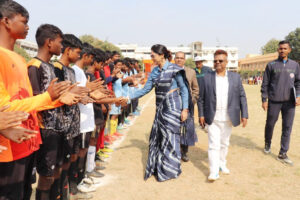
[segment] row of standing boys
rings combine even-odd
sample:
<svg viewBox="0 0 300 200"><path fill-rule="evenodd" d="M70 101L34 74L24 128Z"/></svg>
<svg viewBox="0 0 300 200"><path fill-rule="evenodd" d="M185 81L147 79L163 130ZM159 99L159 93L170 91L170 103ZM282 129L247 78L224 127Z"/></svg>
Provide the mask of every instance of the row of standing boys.
<svg viewBox="0 0 300 200"><path fill-rule="evenodd" d="M29 29L28 25L29 13L24 7L12 0L8 0L0 3L0 97L1 114L0 135L0 199L30 199L32 192L32 183L37 182L35 199L89 199L93 197L90 192L95 191L104 175L101 171L105 168L105 160L113 150L108 147L123 136L118 131L131 125L130 120L135 116L139 115L138 101L128 101L127 97L143 83L143 77L137 61L127 58L120 60L120 54L116 52L106 52L96 48L87 43L83 43L75 36L71 34L63 34L58 27L48 24L41 25L37 30L35 35L38 46L38 54L27 63L22 57L12 50L17 39L25 39ZM51 61L53 55L60 56L59 60ZM39 175L37 180L36 171Z"/></svg>

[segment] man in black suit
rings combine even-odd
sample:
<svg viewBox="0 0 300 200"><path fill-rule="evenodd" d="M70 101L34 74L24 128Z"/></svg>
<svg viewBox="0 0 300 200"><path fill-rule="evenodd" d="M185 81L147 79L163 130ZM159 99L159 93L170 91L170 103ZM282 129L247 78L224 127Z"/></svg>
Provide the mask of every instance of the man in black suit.
<svg viewBox="0 0 300 200"><path fill-rule="evenodd" d="M223 50L217 50L214 54L214 64L215 72L207 73L203 78L202 84L200 85L199 106L198 110L199 114L199 122L202 127L208 126L208 130L209 146L208 153L210 168L210 173L208 180L213 181L219 179L219 171L225 174L229 174L230 172L226 165L226 159L232 127L238 126L242 122L244 128L247 124L248 112L246 95L239 76L237 73L230 72L226 70L227 60L227 52Z"/></svg>

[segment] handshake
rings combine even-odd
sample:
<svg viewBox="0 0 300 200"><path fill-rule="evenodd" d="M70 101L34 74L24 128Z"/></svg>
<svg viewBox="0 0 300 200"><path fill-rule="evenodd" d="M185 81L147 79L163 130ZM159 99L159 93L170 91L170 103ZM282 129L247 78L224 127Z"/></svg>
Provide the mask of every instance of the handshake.
<svg viewBox="0 0 300 200"><path fill-rule="evenodd" d="M117 106L125 107L126 106L129 99L130 98L124 97L118 97L120 98L116 98L115 103L116 107Z"/></svg>

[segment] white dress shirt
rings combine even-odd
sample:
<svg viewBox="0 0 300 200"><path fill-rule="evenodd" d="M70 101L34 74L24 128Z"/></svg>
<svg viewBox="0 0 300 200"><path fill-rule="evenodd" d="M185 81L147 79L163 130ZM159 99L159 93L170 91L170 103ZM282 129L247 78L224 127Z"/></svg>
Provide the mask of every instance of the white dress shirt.
<svg viewBox="0 0 300 200"><path fill-rule="evenodd" d="M221 121L228 121L230 120L227 110L228 112L228 90L229 86L228 77L227 71L226 70L225 76L219 76L216 72L216 112L214 120Z"/></svg>

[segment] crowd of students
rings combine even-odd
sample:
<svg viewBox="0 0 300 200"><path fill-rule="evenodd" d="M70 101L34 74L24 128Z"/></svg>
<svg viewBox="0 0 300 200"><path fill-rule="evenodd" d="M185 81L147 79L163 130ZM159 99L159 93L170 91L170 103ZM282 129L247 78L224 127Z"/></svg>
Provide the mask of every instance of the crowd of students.
<svg viewBox="0 0 300 200"><path fill-rule="evenodd" d="M27 10L19 4L11 0L0 1L0 109L0 199L30 199L32 192L32 183L37 182L35 199L87 199L92 198L91 192L95 191L100 179L105 175L101 172L104 168L105 158L109 157L109 153L113 151L109 146L122 136L118 131L126 128L131 125L130 116L139 116L138 100L128 101L129 95L140 87L143 82L143 76L138 61L128 58L121 59L118 52L103 51L86 43L82 43L74 34L63 34L59 28L50 24L43 24L36 31L36 41L38 45L38 54L27 64L24 58L13 51L16 39L25 39L29 28L27 24L29 17ZM60 56L59 60L51 62L52 55ZM36 180L36 171L39 176Z"/></svg>

